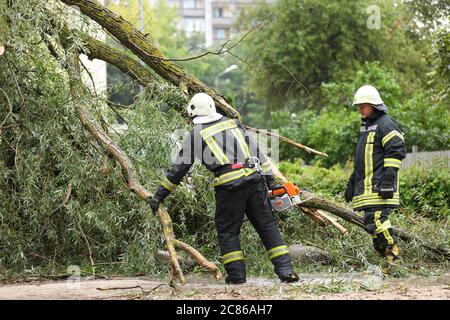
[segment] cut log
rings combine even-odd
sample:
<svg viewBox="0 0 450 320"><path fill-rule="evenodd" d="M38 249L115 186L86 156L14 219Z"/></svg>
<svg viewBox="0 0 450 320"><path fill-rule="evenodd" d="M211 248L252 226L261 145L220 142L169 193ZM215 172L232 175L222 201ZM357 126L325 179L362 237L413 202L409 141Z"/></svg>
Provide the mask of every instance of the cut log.
<svg viewBox="0 0 450 320"><path fill-rule="evenodd" d="M318 264L316 263L328 265L332 264L334 260L332 256L327 252L321 249L315 247L309 246L304 246L300 244L294 244L289 246L290 255L293 261L297 261L300 265L307 264Z"/></svg>
<svg viewBox="0 0 450 320"><path fill-rule="evenodd" d="M317 213L322 215L325 219L337 229L339 230L342 235L346 235L348 232L348 230L339 223L336 219L336 218L330 216L325 212L321 210L319 210L318 208Z"/></svg>

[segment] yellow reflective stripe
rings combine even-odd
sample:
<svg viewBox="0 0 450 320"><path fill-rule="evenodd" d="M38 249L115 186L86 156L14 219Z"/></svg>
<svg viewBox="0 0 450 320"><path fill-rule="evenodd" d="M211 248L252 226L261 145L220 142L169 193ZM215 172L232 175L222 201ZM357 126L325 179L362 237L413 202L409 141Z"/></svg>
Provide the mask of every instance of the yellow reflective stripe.
<svg viewBox="0 0 450 320"><path fill-rule="evenodd" d="M223 151L219 146L216 141L213 137L209 137L208 139L205 139L205 141L208 146L213 153L216 158L217 158L221 165L223 165L230 162L228 158L223 152Z"/></svg>
<svg viewBox="0 0 450 320"><path fill-rule="evenodd" d="M362 200L355 203L353 204L355 205L359 205L363 203L365 204L367 203L374 204L372 203L381 204L398 204L399 202L399 198L384 199L380 197L379 199L372 199Z"/></svg>
<svg viewBox="0 0 450 320"><path fill-rule="evenodd" d="M247 176L252 174L256 172L257 171L255 169L245 168L238 170L227 173L215 178L213 186L217 186L235 180L244 176Z"/></svg>
<svg viewBox="0 0 450 320"><path fill-rule="evenodd" d="M380 215L381 217L381 211L376 211L375 214L374 220L377 228L375 229L374 234L375 235L379 235L377 234L383 233L383 234L389 245L395 244L394 243L394 241L390 234L387 228L391 228L391 224L389 220L386 220L385 222L381 224Z"/></svg>
<svg viewBox="0 0 450 320"><path fill-rule="evenodd" d="M390 245L394 244L394 241L390 234L388 229L385 229L383 232L384 237L387 239L388 245Z"/></svg>
<svg viewBox="0 0 450 320"><path fill-rule="evenodd" d="M237 127L236 123L233 120L229 119L231 120L224 121L217 124L211 126L200 131L200 135L204 138L202 139L207 139L216 134L222 131L235 128Z"/></svg>
<svg viewBox="0 0 450 320"><path fill-rule="evenodd" d="M352 207L355 208L357 208L370 205L399 205L399 199L379 199L377 200L371 200L363 201L356 203L354 203Z"/></svg>
<svg viewBox="0 0 450 320"><path fill-rule="evenodd" d="M161 182L163 186L167 189L172 192L177 186L178 185L173 184L170 180L166 179L168 178L166 177L165 176Z"/></svg>
<svg viewBox="0 0 450 320"><path fill-rule="evenodd" d="M380 218L381 214L381 211L376 211L375 214L374 220L377 228L375 229L374 234L375 235L382 233L388 242L388 244L393 244L393 240L388 231L387 228L391 227L390 221L388 220L386 220L382 225L381 222Z"/></svg>
<svg viewBox="0 0 450 320"><path fill-rule="evenodd" d="M223 259L225 259L237 254L243 255L242 251L238 250L240 251L234 251L227 253L223 255Z"/></svg>
<svg viewBox="0 0 450 320"><path fill-rule="evenodd" d="M271 253L282 248L287 248L287 247L286 245L283 245L279 246L272 248L268 250L268 253Z"/></svg>
<svg viewBox="0 0 450 320"><path fill-rule="evenodd" d="M384 167L394 167L398 169L400 169L400 165L391 163L386 163L385 162Z"/></svg>
<svg viewBox="0 0 450 320"><path fill-rule="evenodd" d="M368 194L364 194L357 196L353 197L353 202L354 202L370 199L378 199L378 198L382 199L379 195L378 193L366 193ZM399 193L397 192L394 193L394 198L399 198Z"/></svg>
<svg viewBox="0 0 450 320"><path fill-rule="evenodd" d="M396 163L401 164L401 160L394 158L384 158L385 163L387 161Z"/></svg>
<svg viewBox="0 0 450 320"><path fill-rule="evenodd" d="M355 199L352 200L353 204L357 204L364 201L368 201L383 200L387 200L385 199L383 199L381 196L377 195L375 196L371 196L363 198ZM399 200L399 194L397 193L395 193L393 197L394 198L387 199L388 200Z"/></svg>
<svg viewBox="0 0 450 320"><path fill-rule="evenodd" d="M260 166L262 167L266 167L271 168L272 166L271 162L269 160L267 161Z"/></svg>
<svg viewBox="0 0 450 320"><path fill-rule="evenodd" d="M380 219L381 213L381 211L376 211L374 215L374 221L377 228L378 229L380 227L381 223ZM376 232L375 234L377 234Z"/></svg>
<svg viewBox="0 0 450 320"><path fill-rule="evenodd" d="M384 167L396 167L394 168L400 169L400 165L391 163L384 163Z"/></svg>
<svg viewBox="0 0 450 320"><path fill-rule="evenodd" d="M404 141L404 138L402 134L396 130L394 130L389 133L382 139L382 142L383 148L385 144L395 136L399 137L400 139Z"/></svg>
<svg viewBox="0 0 450 320"><path fill-rule="evenodd" d="M264 170L270 170L272 169L272 165L270 161L268 161L264 163L261 166L261 168Z"/></svg>
<svg viewBox="0 0 450 320"><path fill-rule="evenodd" d="M365 170L364 189L364 193L370 193L372 190L373 165L373 145L375 134L375 132L370 132L367 137L367 139L365 151Z"/></svg>
<svg viewBox="0 0 450 320"><path fill-rule="evenodd" d="M274 258L284 254L288 254L289 252L289 251L286 245L282 245L268 250L269 255L269 259L271 260Z"/></svg>
<svg viewBox="0 0 450 320"><path fill-rule="evenodd" d="M389 245L395 244L394 243L394 241L389 232L388 228L390 228L392 227L390 221L388 220L386 220L383 224L379 225L378 223L377 225L377 229L373 232L376 234L378 234L383 233L383 234L387 241Z"/></svg>
<svg viewBox="0 0 450 320"><path fill-rule="evenodd" d="M401 162L401 160L393 158L384 158L384 167L393 167L400 168Z"/></svg>
<svg viewBox="0 0 450 320"><path fill-rule="evenodd" d="M242 151L246 158L250 158L250 154L249 149L241 132L238 128L236 128L231 130L233 134L238 142Z"/></svg>
<svg viewBox="0 0 450 320"><path fill-rule="evenodd" d="M272 168L273 170L272 164L269 162L264 163L266 164L261 165L261 170L263 174L265 174L270 173L268 174L273 174Z"/></svg>
<svg viewBox="0 0 450 320"><path fill-rule="evenodd" d="M227 264L231 262L239 260L243 260L244 258L242 251L235 251L233 252L228 253L224 255L223 256L223 264Z"/></svg>

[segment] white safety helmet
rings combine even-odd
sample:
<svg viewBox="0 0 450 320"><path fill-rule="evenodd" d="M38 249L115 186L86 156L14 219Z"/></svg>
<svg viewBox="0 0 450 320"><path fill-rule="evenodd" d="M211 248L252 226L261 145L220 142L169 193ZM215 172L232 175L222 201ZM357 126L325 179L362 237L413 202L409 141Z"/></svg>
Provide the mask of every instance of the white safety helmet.
<svg viewBox="0 0 450 320"><path fill-rule="evenodd" d="M375 108L381 111L387 112L388 110L383 101L379 93L376 88L370 85L364 85L358 89L354 96L353 103L353 105L357 105L365 103L369 103L370 104Z"/></svg>
<svg viewBox="0 0 450 320"><path fill-rule="evenodd" d="M187 111L190 117L192 118L196 116L208 116L212 114L216 113L216 110L214 101L211 96L205 93L196 93L191 99L188 105L187 106Z"/></svg>

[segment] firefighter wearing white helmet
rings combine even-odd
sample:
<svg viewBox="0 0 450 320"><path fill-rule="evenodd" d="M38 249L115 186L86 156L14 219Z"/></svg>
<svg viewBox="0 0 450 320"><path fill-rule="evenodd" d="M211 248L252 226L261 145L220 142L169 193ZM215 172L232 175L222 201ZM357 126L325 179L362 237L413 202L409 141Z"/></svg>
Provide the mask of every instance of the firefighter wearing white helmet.
<svg viewBox="0 0 450 320"><path fill-rule="evenodd" d="M353 104L357 106L362 118L362 123L360 129L359 139L354 157L354 169L346 188L345 195L346 201L351 201L355 210L364 212L364 222L366 231L372 235L374 248L391 263L398 258L399 253L396 236L389 220L390 210L399 206L399 192L398 173L401 163L406 154L403 132L400 123L395 120L387 114L388 110L376 88L370 85L365 85L358 89L354 97Z"/></svg>
<svg viewBox="0 0 450 320"><path fill-rule="evenodd" d="M189 170L196 157L208 169L213 172L215 177L213 185L215 189L216 207L215 219L218 241L223 261L224 267L228 275L225 282L236 284L246 283L246 268L244 260L244 255L241 249L239 236L245 213L256 229L267 251L276 273L282 282L294 282L299 280L298 276L293 270L289 251L279 230L268 200L267 187L273 190L275 183L271 163L259 149L254 140L247 134L245 129L238 120L229 118L217 113L213 99L205 93L196 93L186 107L188 114L193 120L194 126L185 140L177 158L170 169L161 180L161 184L154 196L150 200L150 206L155 213L158 209L159 205L180 183Z"/></svg>

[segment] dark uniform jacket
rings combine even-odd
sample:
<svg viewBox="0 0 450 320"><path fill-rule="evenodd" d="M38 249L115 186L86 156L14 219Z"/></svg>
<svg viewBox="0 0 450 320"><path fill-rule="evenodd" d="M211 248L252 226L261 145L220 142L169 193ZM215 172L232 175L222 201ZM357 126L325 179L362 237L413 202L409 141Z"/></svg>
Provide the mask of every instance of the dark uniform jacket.
<svg viewBox="0 0 450 320"><path fill-rule="evenodd" d="M354 157L354 169L352 177L354 190L352 202L354 210L363 210L377 208L394 208L399 206L399 194L398 171L400 167L401 161L406 156L404 137L400 124L384 112L376 112L374 116L363 122L360 128L360 132L359 139ZM387 167L394 167L396 175L394 185L395 190L393 199L384 199L378 194L380 182Z"/></svg>
<svg viewBox="0 0 450 320"><path fill-rule="evenodd" d="M159 188L156 195L163 198L173 191L187 173L196 159L199 159L204 166L215 174L215 178L213 184L214 188L232 188L241 185L247 181L261 178L256 169L247 167L231 166L232 165L247 163L249 158L256 157L259 159L261 165L262 173L269 176L273 175L270 162L258 148L255 141L248 135L238 120L223 117L215 122L203 124L195 124L194 127L186 137L179 153L171 168L164 177L161 182L163 188Z"/></svg>

